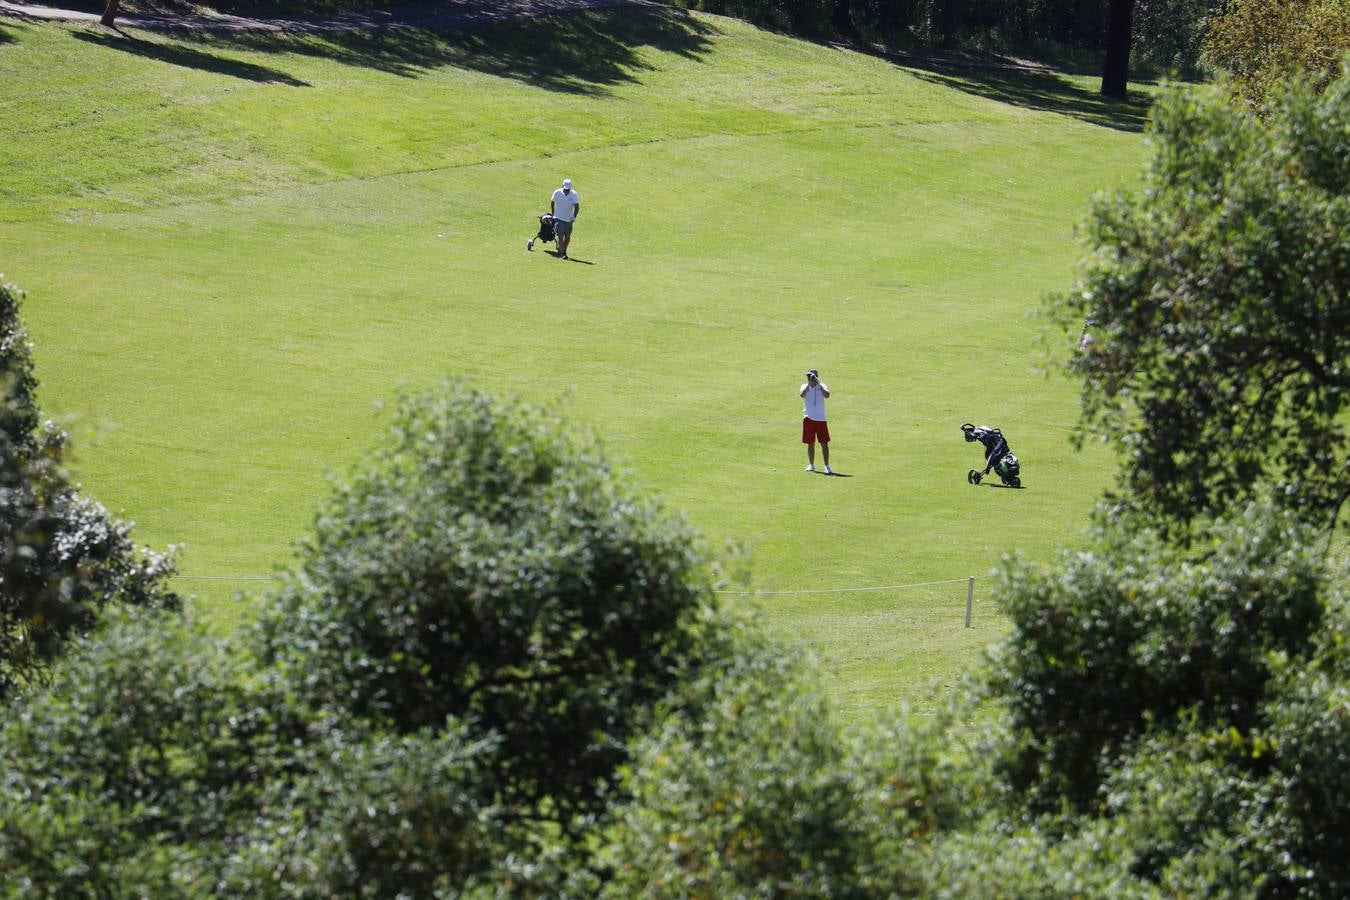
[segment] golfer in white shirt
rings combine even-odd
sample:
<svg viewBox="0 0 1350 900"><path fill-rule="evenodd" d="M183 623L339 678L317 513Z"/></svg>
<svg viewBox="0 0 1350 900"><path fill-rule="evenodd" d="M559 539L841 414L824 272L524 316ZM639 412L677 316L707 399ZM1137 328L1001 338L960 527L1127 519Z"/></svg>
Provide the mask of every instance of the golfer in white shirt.
<svg viewBox="0 0 1350 900"><path fill-rule="evenodd" d="M574 222L579 214L579 196L572 186L572 182L569 178L563 180L562 186L553 193L550 210L554 218L554 228L559 252L562 259L568 259L568 253Z"/></svg>
<svg viewBox="0 0 1350 900"><path fill-rule="evenodd" d="M808 381L802 385L799 394L804 400L802 435L802 442L807 445L808 461L806 471L815 472L814 460L815 442L820 441L824 465L824 474L833 475L829 462L829 433L826 421L825 400L831 395L828 386L819 379L818 370L812 369L805 373Z"/></svg>

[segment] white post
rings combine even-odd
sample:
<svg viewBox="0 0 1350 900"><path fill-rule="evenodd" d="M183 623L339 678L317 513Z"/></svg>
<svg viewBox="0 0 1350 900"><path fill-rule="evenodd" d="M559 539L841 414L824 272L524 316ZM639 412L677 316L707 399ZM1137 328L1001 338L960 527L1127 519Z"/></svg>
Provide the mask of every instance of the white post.
<svg viewBox="0 0 1350 900"><path fill-rule="evenodd" d="M968 583L968 589L965 620L965 627L970 628L971 626L975 577L970 575Z"/></svg>

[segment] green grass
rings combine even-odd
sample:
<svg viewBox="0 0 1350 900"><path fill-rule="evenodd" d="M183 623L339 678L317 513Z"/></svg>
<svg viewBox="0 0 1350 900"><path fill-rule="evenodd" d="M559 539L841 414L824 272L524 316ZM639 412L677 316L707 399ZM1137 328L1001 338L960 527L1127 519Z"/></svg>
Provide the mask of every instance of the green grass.
<svg viewBox="0 0 1350 900"><path fill-rule="evenodd" d="M1102 105L1090 81L1007 73L934 74L754 30L725 18L614 12L439 36L418 32L280 39L129 36L0 20L0 272L25 288L44 406L74 430L79 476L92 495L136 521L139 540L181 544L185 576L265 576L288 563L332 472L344 472L381 432L377 402L452 374L536 401L564 398L571 421L599 435L612 457L717 544L732 539L750 547L755 587L776 592L865 587L977 577L977 628L963 629L965 584L860 594L771 594L760 601L773 625L820 648L850 709L921 699L932 681L949 682L1000 629L984 575L1012 549L1042 558L1075 539L1112 463L1102 452L1071 452L1075 387L1040 370L1043 325L1033 316L1046 292L1067 289L1079 251L1071 236L1091 192L1131 183L1144 158L1139 107ZM797 391L805 367L819 367L829 386L835 478L804 475ZM963 476L981 458L957 431L964 420L1001 425L1024 464L1024 492L972 487ZM523 245L561 177L574 177L584 208L569 265ZM233 592L266 586L248 581L183 580L219 628L249 614Z"/></svg>

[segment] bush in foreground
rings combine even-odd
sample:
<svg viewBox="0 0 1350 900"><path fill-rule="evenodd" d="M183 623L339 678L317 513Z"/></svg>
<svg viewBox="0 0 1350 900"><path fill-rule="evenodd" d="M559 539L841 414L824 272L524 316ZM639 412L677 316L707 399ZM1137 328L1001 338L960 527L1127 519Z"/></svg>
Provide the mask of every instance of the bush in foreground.
<svg viewBox="0 0 1350 900"><path fill-rule="evenodd" d="M700 655L700 619L712 606L708 568L685 526L627 492L594 447L574 445L553 413L454 386L401 403L389 440L321 509L300 570L266 606L254 639L258 655L288 690L316 708L346 711L401 735L458 718L501 740L497 752L481 764L505 803L522 814L570 828L575 818L602 808L630 738L650 722L650 709Z"/></svg>
<svg viewBox="0 0 1350 900"><path fill-rule="evenodd" d="M932 836L967 819L981 791L945 755L941 727L916 728L896 718L846 735L812 668L801 656L748 635L738 643L737 653L681 688L681 701L661 725L639 740L623 786L631 798L616 806L600 859L608 878L595 889L600 896L913 896L924 892L918 861Z"/></svg>
<svg viewBox="0 0 1350 900"><path fill-rule="evenodd" d="M1028 793L1037 809L1052 810L1066 802L1085 809L1097 799L1102 777L1115 755L1149 730L1232 727L1244 732L1259 725L1270 689L1273 653L1295 660L1308 660L1323 613L1325 576L1317 533L1286 513L1261 503L1201 533L1190 548L1178 548L1131 516L1105 524L1091 550L1063 555L1052 567L1011 560L1003 569L1005 606L1014 630L995 666L990 688L1007 705L1017 743L1007 762L1012 784Z"/></svg>

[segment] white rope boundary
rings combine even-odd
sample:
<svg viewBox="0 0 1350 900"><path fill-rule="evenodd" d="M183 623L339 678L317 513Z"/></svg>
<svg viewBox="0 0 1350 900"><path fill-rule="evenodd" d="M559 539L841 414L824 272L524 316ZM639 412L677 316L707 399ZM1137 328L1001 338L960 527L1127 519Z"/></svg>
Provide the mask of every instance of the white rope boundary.
<svg viewBox="0 0 1350 900"><path fill-rule="evenodd" d="M965 627L970 628L972 623L975 576L959 579L949 579L903 584L854 588L811 589L765 591L713 590L713 594L759 597L770 596L838 594L895 591L911 588L964 583L968 585L965 609ZM275 582L280 576L271 577L252 575L235 576L221 575L172 575L173 579L185 580L231 582Z"/></svg>
<svg viewBox="0 0 1350 900"><path fill-rule="evenodd" d="M904 584L869 587L825 589L809 589L766 591L744 591L718 590L713 593L735 595L758 596L852 593L888 591L917 587L947 584L966 583L968 578L943 580Z"/></svg>
<svg viewBox="0 0 1350 900"><path fill-rule="evenodd" d="M968 579L962 578L914 583L866 587L823 589L772 590L714 590L716 594L751 596L766 596L853 593L888 591L919 587L949 584L966 583ZM269 582L275 580L281 576L235 575L189 575L175 574L171 578L180 580L238 582Z"/></svg>
<svg viewBox="0 0 1350 900"><path fill-rule="evenodd" d="M276 580L272 577L267 576L245 575L236 576L226 575L190 575L174 574L169 577L175 580L195 580L236 582L247 581L268 582Z"/></svg>

